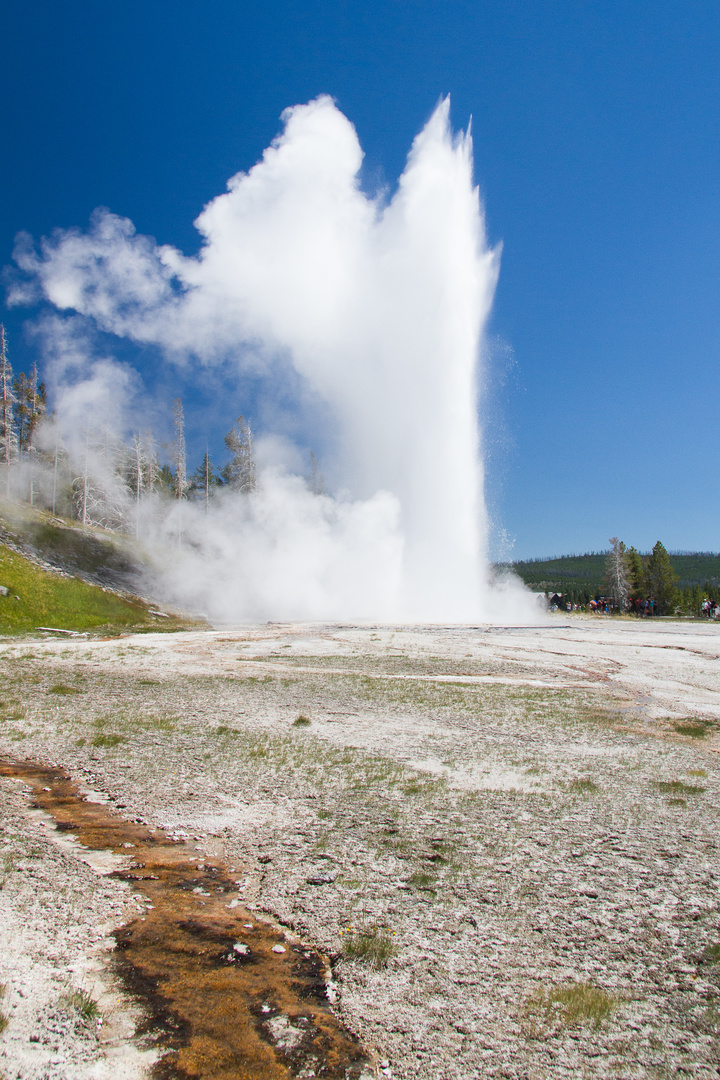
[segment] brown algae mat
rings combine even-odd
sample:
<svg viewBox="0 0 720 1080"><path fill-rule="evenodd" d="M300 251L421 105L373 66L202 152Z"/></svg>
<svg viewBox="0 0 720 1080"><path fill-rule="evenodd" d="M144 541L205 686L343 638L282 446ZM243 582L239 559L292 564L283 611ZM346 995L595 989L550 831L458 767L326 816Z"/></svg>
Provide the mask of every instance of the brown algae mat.
<svg viewBox="0 0 720 1080"><path fill-rule="evenodd" d="M139 1034L151 1035L163 1054L151 1073L159 1080L206 1078L213 1080L250 1080L300 1076L351 1078L374 1075L367 1053L331 1012L327 992L328 961L321 953L287 936L230 898L238 891L226 867L200 856L191 844L171 838L163 831L124 819L113 810L84 796L63 769L37 762L0 760L0 775L20 779L31 787L35 807L51 815L60 831L70 833L85 847L131 858L131 866L112 872L148 900L147 913L115 931L114 969L143 1008L146 1020Z"/></svg>

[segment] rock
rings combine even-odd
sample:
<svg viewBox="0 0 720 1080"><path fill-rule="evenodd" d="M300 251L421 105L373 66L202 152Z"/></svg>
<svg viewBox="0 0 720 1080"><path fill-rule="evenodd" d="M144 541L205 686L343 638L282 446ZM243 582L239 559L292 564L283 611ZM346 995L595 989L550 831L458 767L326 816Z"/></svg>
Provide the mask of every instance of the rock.
<svg viewBox="0 0 720 1080"><path fill-rule="evenodd" d="M0 585L0 596L5 596L5 597L9 596L10 592L9 588L5 586Z"/></svg>
<svg viewBox="0 0 720 1080"><path fill-rule="evenodd" d="M283 954L288 950L283 946L278 944L272 947L272 952L278 954Z"/></svg>

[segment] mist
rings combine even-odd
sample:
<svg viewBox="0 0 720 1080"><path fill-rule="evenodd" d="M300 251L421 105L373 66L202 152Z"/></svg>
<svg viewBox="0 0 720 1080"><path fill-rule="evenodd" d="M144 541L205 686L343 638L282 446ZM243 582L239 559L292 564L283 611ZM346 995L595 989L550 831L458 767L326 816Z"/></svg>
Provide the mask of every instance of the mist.
<svg viewBox="0 0 720 1080"><path fill-rule="evenodd" d="M89 456L100 487L113 485L107 432L137 432L152 424L153 408L133 367L111 355L96 355L93 333L155 347L167 369L236 371L294 395L304 441L326 446L333 495L310 491L298 472L299 449L281 432L261 431L258 443L258 489L248 495L224 489L206 504L125 496L124 514L150 553L153 593L224 622L264 619L492 620L537 618L536 605L517 583L490 581L478 393L481 344L499 271L499 251L488 247L483 208L474 182L471 135L450 131L448 99L442 101L414 142L395 193L365 194L359 180L363 155L355 130L328 96L284 112L283 129L250 172L237 174L194 222L203 240L195 258L136 233L132 223L105 210L95 211L89 230L59 230L36 247L28 236L19 237L14 259L20 271L10 286L10 303L44 305L37 327L54 414L54 431L75 464Z"/></svg>

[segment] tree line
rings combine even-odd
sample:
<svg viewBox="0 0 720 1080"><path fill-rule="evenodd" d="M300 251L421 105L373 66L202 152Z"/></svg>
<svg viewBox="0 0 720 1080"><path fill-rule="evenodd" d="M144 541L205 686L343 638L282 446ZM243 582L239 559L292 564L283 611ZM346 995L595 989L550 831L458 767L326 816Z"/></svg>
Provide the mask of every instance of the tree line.
<svg viewBox="0 0 720 1080"><path fill-rule="evenodd" d="M714 605L720 604L720 586L707 581L702 588L697 584L684 589L679 589L679 579L672 565L668 552L659 540L649 555L643 556L633 547L629 548L615 536L609 540L612 546L606 558L606 576L607 596L616 610L659 615L686 614L700 616L703 612L703 601L708 600Z"/></svg>
<svg viewBox="0 0 720 1080"><path fill-rule="evenodd" d="M188 500L204 503L206 509L219 490L228 489L247 496L258 489L253 432L249 422L241 414L223 440L230 458L218 468L207 449L200 464L192 473L188 472L183 404L179 397L172 404L174 439L162 447L164 460L161 464L160 449L151 431L133 433L129 441L118 438L106 425L89 423L82 431L73 433L72 441L64 440L56 417L47 411L47 394L34 364L30 375L12 373L4 327L0 323L0 459L6 497L18 498L89 525L138 534L142 506L152 495L167 500ZM315 455L311 454L307 485L314 494L326 493Z"/></svg>

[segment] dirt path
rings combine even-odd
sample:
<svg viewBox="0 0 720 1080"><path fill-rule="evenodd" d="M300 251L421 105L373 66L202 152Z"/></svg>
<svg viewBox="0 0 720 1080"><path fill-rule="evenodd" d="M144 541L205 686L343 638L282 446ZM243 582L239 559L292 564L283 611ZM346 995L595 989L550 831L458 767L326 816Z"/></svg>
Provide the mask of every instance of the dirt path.
<svg viewBox="0 0 720 1080"><path fill-rule="evenodd" d="M237 908L250 923L272 915L292 940L310 943L333 959L335 1014L376 1054L376 1073L430 1078L720 1075L720 940L718 835L720 720L720 626L575 618L540 628L268 626L95 641L7 641L0 645L0 755L63 766L74 783L144 831L159 829L194 849L202 868L240 868L228 879ZM32 810L19 782L4 779L0 967L7 1026L0 1040L0 1069L8 1078L138 1076L170 1066L158 1028L147 1033L148 1003L128 993L111 961L118 927L148 925L149 883L132 887L89 862ZM272 1016L278 1042L292 1040L293 1012L287 1001ZM312 1075L307 1061L282 1061L292 1075ZM199 1052L186 1075L212 1075ZM85 999L97 1001L103 1018L83 1015Z"/></svg>

